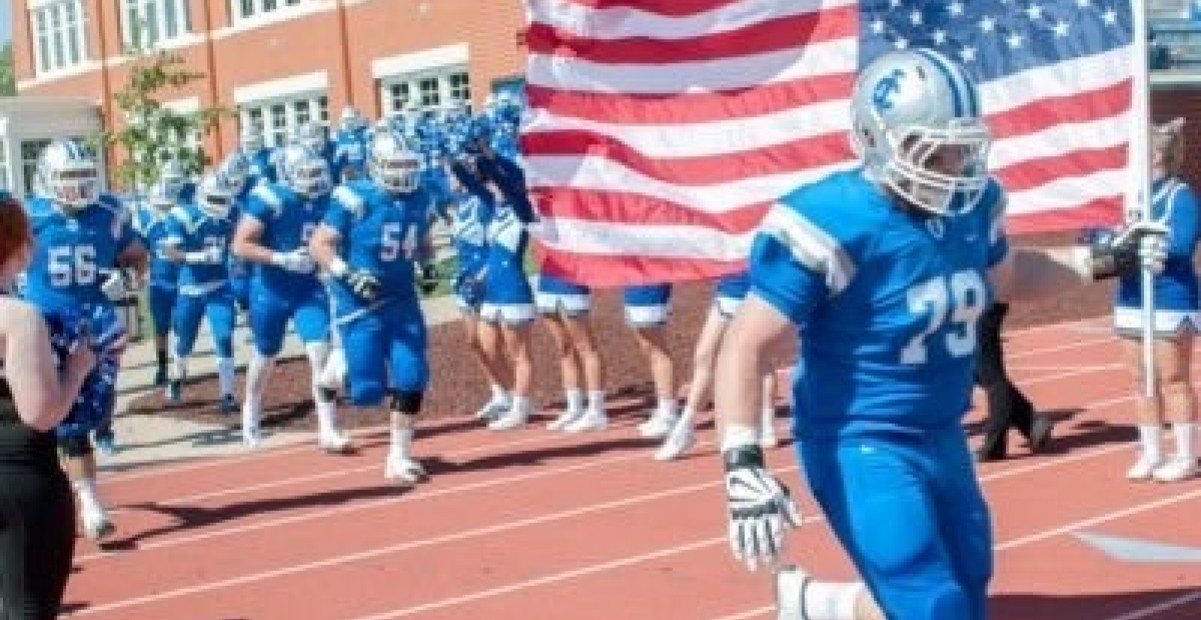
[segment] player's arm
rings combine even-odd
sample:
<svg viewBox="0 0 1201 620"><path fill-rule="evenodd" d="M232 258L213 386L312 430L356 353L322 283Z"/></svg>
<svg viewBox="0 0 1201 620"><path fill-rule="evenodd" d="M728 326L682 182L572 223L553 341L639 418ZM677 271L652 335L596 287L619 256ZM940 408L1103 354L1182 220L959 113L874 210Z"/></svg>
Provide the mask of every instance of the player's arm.
<svg viewBox="0 0 1201 620"><path fill-rule="evenodd" d="M326 271L333 272L331 267L335 262L342 260L338 249L341 243L341 234L335 228L323 222L315 228L309 241L309 250L316 263Z"/></svg>
<svg viewBox="0 0 1201 620"><path fill-rule="evenodd" d="M247 261L268 264L273 264L274 251L264 246L260 242L264 228L263 222L253 215L246 213L240 218L234 234L231 248L235 256Z"/></svg>
<svg viewBox="0 0 1201 620"><path fill-rule="evenodd" d="M753 291L747 297L728 326L716 362L715 376L720 378L714 384L714 402L724 437L739 428L749 429L757 442L761 408L762 378L768 370L769 353L780 339L786 337L791 326L791 320Z"/></svg>

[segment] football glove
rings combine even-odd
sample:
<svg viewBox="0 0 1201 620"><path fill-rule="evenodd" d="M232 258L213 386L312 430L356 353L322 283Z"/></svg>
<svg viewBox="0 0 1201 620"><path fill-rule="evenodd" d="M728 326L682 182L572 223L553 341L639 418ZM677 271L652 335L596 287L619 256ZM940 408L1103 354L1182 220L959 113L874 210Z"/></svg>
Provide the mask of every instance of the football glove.
<svg viewBox="0 0 1201 620"><path fill-rule="evenodd" d="M744 562L749 570L755 570L760 563L769 566L775 564L782 554L788 529L800 526L802 517L787 487L766 469L761 448L757 445L746 445L726 449L723 453L728 512L728 534L731 550L736 560Z"/></svg>
<svg viewBox="0 0 1201 620"><path fill-rule="evenodd" d="M423 295L428 295L434 292L438 285L438 281L439 277L436 265L433 262L421 264L420 268L419 287Z"/></svg>
<svg viewBox="0 0 1201 620"><path fill-rule="evenodd" d="M285 270L295 273L300 273L305 274L314 272L315 264L311 256L308 251L302 248L288 252L276 252L272 254L271 263Z"/></svg>
<svg viewBox="0 0 1201 620"><path fill-rule="evenodd" d="M1169 230L1164 224L1157 222L1135 221L1114 233L1094 235L1089 246L1089 255L1093 280L1098 280L1135 274L1145 267L1155 274L1161 273L1167 256L1167 237Z"/></svg>
<svg viewBox="0 0 1201 620"><path fill-rule="evenodd" d="M354 294L365 301L374 301L379 295L381 291L382 285L378 278L368 272L356 269L354 270L348 270L342 278L346 284Z"/></svg>

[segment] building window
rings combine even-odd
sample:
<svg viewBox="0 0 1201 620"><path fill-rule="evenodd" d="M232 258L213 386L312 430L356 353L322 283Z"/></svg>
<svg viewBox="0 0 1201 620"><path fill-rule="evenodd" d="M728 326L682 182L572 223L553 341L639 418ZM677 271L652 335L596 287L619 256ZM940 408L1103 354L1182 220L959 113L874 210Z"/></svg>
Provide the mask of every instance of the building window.
<svg viewBox="0 0 1201 620"><path fill-rule="evenodd" d="M385 114L400 112L413 105L421 109L431 109L440 107L444 102L457 101L471 102L470 77L463 65L455 65L432 70L427 70L380 79L379 96Z"/></svg>
<svg viewBox="0 0 1201 620"><path fill-rule="evenodd" d="M122 0L122 28L123 42L127 49L151 49L161 43L178 38L190 31L187 0Z"/></svg>
<svg viewBox="0 0 1201 620"><path fill-rule="evenodd" d="M265 142L270 146L283 146L296 132L298 127L306 122L315 122L328 130L328 100L325 95L308 94L244 103L241 107L241 122L244 127L257 126L262 128Z"/></svg>
<svg viewBox="0 0 1201 620"><path fill-rule="evenodd" d="M236 19L246 19L267 14L278 10L296 6L302 4L303 0L236 0L236 2L231 2L231 14Z"/></svg>
<svg viewBox="0 0 1201 620"><path fill-rule="evenodd" d="M22 171L24 182L24 191L26 195L33 195L37 176L38 161L42 151L52 142L48 139L35 139L21 142L20 150L21 156Z"/></svg>
<svg viewBox="0 0 1201 620"><path fill-rule="evenodd" d="M86 59L85 33L86 21L81 0L58 0L51 2L46 2L30 9L32 25L36 40L35 51L35 61L38 72L47 72L74 66L81 64Z"/></svg>
<svg viewBox="0 0 1201 620"><path fill-rule="evenodd" d="M447 78L451 100L470 102L471 96L469 75L465 72L450 74Z"/></svg>

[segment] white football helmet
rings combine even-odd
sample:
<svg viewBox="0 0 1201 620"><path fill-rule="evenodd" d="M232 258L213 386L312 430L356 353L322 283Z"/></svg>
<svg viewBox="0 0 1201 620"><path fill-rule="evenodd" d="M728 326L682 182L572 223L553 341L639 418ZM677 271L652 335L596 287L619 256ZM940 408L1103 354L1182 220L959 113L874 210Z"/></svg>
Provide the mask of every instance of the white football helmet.
<svg viewBox="0 0 1201 620"><path fill-rule="evenodd" d="M964 212L972 208L988 181L987 159L991 138L983 117L977 87L961 66L939 53L925 49L909 49L886 53L875 60L860 73L852 94L852 142L870 176L913 206L940 215Z"/></svg>
<svg viewBox="0 0 1201 620"><path fill-rule="evenodd" d="M218 167L218 172L226 177L235 195L240 194L243 190L250 177L250 161L243 153L235 151L227 156Z"/></svg>
<svg viewBox="0 0 1201 620"><path fill-rule="evenodd" d="M147 192L146 200L147 204L161 212L168 212L177 204L178 194L172 194L166 185L160 181L150 185Z"/></svg>
<svg viewBox="0 0 1201 620"><path fill-rule="evenodd" d="M297 193L307 197L312 197L329 192L332 188L331 176L326 160L298 142L279 148L277 162L277 176L282 183Z"/></svg>
<svg viewBox="0 0 1201 620"><path fill-rule="evenodd" d="M374 183L389 192L411 192L417 189L420 182L421 160L393 131L375 132L369 146L367 166L369 176Z"/></svg>
<svg viewBox="0 0 1201 620"><path fill-rule="evenodd" d="M218 171L212 171L202 176L201 181L197 184L195 201L198 208L203 212L211 217L222 219L228 217L234 198L234 191L229 179Z"/></svg>
<svg viewBox="0 0 1201 620"><path fill-rule="evenodd" d="M168 159L163 161L160 167L159 172L158 182L164 185L166 192L175 199L178 199L187 181L187 174L182 163L175 159Z"/></svg>
<svg viewBox="0 0 1201 620"><path fill-rule="evenodd" d="M39 157L37 168L37 182L39 190L56 203L70 210L80 210L97 200L100 190L99 173L96 159L89 149L75 140L56 140L44 148Z"/></svg>
<svg viewBox="0 0 1201 620"><path fill-rule="evenodd" d="M327 144L327 139L325 133L324 128L313 122L306 122L299 126L293 139L297 143L301 144L316 154L320 154L325 151Z"/></svg>

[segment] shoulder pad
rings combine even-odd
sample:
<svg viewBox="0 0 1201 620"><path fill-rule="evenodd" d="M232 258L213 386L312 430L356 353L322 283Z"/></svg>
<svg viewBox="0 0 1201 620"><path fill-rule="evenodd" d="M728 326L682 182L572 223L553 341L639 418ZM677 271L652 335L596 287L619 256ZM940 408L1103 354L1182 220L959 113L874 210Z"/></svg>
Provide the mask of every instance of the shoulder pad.
<svg viewBox="0 0 1201 620"><path fill-rule="evenodd" d="M365 198L350 187L346 185L338 185L334 190L331 197L341 205L351 214L357 218L362 216L365 206Z"/></svg>
<svg viewBox="0 0 1201 620"><path fill-rule="evenodd" d="M269 207L275 215L279 215L283 211L284 199L269 183L264 183L255 186L250 195L251 198L259 200Z"/></svg>

